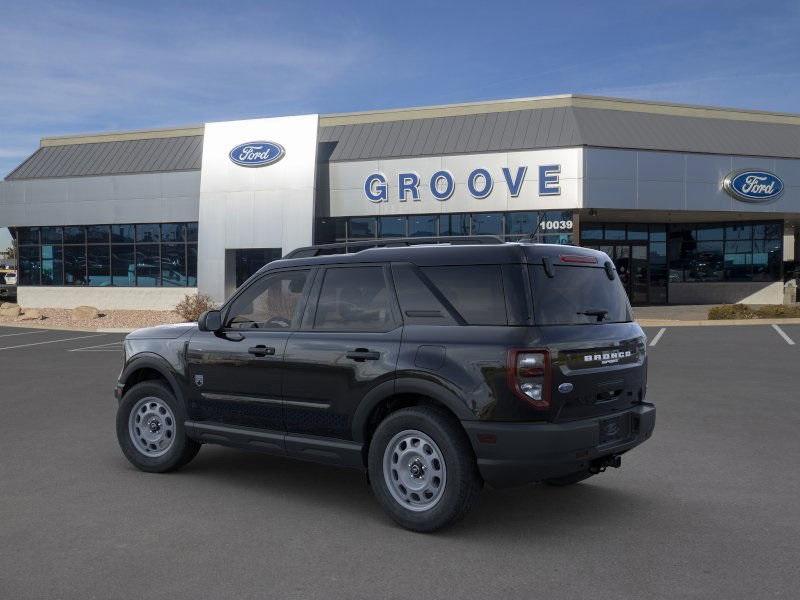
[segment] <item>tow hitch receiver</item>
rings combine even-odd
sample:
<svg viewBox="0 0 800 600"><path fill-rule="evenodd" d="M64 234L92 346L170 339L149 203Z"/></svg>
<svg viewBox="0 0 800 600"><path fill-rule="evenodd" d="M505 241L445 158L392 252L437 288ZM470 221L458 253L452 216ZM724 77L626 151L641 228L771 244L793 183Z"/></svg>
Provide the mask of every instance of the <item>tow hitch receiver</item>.
<svg viewBox="0 0 800 600"><path fill-rule="evenodd" d="M612 455L597 459L591 463L589 470L592 474L601 473L610 467L615 468L619 468L621 465L621 456L617 455Z"/></svg>

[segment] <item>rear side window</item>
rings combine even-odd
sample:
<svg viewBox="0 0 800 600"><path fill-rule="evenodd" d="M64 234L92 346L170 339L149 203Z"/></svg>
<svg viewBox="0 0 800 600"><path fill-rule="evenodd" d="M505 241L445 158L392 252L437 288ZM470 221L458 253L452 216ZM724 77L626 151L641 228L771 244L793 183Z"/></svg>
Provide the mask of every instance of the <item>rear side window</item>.
<svg viewBox="0 0 800 600"><path fill-rule="evenodd" d="M604 268L571 266L553 266L553 277L549 277L541 265L530 266L535 321L536 325L567 325L628 322L631 318L628 299L619 278L609 279Z"/></svg>
<svg viewBox="0 0 800 600"><path fill-rule="evenodd" d="M378 266L362 267L328 268L325 273L314 321L314 329L332 331L387 331L393 327L394 323L392 316L389 293L384 275L383 267Z"/></svg>
<svg viewBox="0 0 800 600"><path fill-rule="evenodd" d="M422 267L420 270L469 325L507 325L508 321L501 269L499 265L475 265L473 266L450 266Z"/></svg>

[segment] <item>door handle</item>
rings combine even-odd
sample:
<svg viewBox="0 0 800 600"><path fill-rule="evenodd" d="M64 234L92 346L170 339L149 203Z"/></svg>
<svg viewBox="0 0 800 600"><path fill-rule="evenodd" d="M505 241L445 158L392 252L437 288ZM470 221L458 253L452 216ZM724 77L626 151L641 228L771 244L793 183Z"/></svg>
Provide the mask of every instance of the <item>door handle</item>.
<svg viewBox="0 0 800 600"><path fill-rule="evenodd" d="M356 350L346 352L346 356L347 358L358 362L362 362L366 360L380 360L380 352L375 351L371 351L367 349L357 348Z"/></svg>
<svg viewBox="0 0 800 600"><path fill-rule="evenodd" d="M257 345L248 349L248 353L258 357L271 356L275 354L275 347L268 347L264 345Z"/></svg>

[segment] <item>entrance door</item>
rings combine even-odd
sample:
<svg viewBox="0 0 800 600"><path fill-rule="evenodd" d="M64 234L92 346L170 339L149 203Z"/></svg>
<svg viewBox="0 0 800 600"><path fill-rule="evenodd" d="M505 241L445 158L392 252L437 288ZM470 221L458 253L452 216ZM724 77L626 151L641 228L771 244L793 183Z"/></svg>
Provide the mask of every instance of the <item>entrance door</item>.
<svg viewBox="0 0 800 600"><path fill-rule="evenodd" d="M646 244L632 244L628 242L586 246L606 253L612 260L632 305L640 305L649 303L649 282L648 249Z"/></svg>

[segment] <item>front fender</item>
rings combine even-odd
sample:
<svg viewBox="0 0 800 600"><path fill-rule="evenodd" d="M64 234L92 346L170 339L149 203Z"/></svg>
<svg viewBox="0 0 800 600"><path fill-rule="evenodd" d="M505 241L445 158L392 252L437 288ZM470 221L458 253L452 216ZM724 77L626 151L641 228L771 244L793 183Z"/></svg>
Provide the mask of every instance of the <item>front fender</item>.
<svg viewBox="0 0 800 600"><path fill-rule="evenodd" d="M179 382L178 374L168 360L158 354L151 352L142 352L133 356L125 366L122 371L118 379L117 387L120 389L125 387L133 374L143 369L151 369L157 372L166 379L176 396L176 398L186 406L186 397L183 389Z"/></svg>

